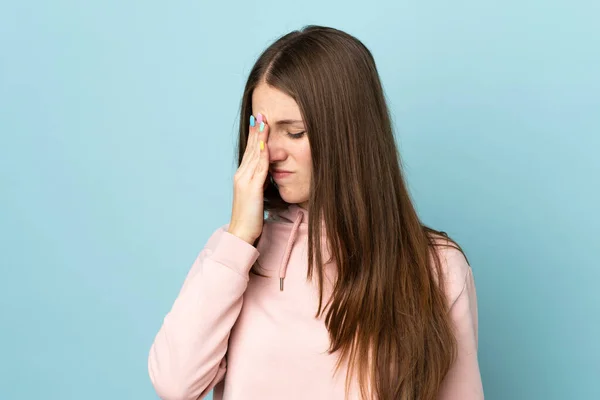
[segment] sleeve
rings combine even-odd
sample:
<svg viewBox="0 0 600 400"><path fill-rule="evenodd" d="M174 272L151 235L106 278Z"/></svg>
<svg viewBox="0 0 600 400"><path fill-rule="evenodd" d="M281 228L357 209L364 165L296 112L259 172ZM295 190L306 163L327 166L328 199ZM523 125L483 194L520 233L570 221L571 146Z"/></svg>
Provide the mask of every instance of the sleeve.
<svg viewBox="0 0 600 400"><path fill-rule="evenodd" d="M454 325L457 342L457 357L443 381L439 395L437 400L483 400L484 396L478 360L478 317L476 293L474 279L472 270L461 253L457 252L459 254L450 258L451 262L458 262L459 266L453 269L460 271L464 279L456 280L457 295L451 296L455 299L451 304L449 312Z"/></svg>
<svg viewBox="0 0 600 400"><path fill-rule="evenodd" d="M203 399L224 376L226 369L226 354L230 332L238 317L242 306L243 296L249 280L249 271L260 254L256 248L238 237L226 231L227 225L218 229L212 234L204 248L196 258L171 309L165 317L150 349L148 360L148 368L151 381L159 397L166 400Z"/></svg>

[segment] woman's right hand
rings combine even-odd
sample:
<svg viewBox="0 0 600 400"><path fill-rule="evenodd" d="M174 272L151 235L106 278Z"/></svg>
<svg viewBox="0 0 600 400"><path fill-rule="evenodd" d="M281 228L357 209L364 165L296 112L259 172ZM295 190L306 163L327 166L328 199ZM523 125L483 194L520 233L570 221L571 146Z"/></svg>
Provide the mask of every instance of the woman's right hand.
<svg viewBox="0 0 600 400"><path fill-rule="evenodd" d="M269 168L269 152L267 141L269 129L264 116L258 114L253 127L252 124L252 116L250 122L250 131L242 161L234 176L234 184L233 203L231 220L227 231L251 244L262 234L264 215L264 189ZM261 125L264 130L260 131Z"/></svg>

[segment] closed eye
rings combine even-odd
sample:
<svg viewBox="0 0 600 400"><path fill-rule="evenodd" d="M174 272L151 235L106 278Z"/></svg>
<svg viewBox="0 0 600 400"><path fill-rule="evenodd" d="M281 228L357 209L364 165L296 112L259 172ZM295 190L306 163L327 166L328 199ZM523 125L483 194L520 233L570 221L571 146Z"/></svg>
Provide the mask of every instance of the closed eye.
<svg viewBox="0 0 600 400"><path fill-rule="evenodd" d="M293 139L300 139L305 133L305 131L301 131L303 132L293 134L288 132L287 135Z"/></svg>

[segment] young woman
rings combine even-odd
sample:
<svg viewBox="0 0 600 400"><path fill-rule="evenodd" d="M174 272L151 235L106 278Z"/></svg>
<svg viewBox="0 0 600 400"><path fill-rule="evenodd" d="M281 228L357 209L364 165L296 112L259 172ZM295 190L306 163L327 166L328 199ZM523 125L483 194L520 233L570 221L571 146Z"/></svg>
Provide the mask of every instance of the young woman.
<svg viewBox="0 0 600 400"><path fill-rule="evenodd" d="M429 228L420 221L407 190L380 79L371 52L356 38L333 28L310 26L283 36L263 52L252 69L242 98L239 140L239 167L235 175L231 222L215 230L196 259L170 312L166 316L149 353L149 377L162 399L203 399L214 389L214 400L377 399L445 399L472 400L484 398L477 357L477 308L473 272L460 247L444 233Z"/></svg>

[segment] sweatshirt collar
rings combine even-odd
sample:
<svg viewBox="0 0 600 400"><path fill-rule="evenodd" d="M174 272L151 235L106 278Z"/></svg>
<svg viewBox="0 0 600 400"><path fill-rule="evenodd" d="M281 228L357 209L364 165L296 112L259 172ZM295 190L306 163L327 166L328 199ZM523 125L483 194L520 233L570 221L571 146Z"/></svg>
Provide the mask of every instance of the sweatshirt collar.
<svg viewBox="0 0 600 400"><path fill-rule="evenodd" d="M303 225L308 225L309 218L308 217L308 211L297 204L289 204L287 208L283 210L278 212L277 215L282 219L288 222L293 223L299 218L299 214L302 214L302 218L300 224Z"/></svg>

